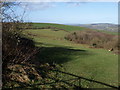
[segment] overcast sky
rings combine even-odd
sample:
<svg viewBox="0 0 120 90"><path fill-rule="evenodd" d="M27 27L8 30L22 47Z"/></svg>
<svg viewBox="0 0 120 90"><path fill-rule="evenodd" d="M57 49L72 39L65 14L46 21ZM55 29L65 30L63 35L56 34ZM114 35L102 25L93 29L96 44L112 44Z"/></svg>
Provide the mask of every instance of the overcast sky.
<svg viewBox="0 0 120 90"><path fill-rule="evenodd" d="M118 22L118 3L116 2L95 2L77 3L73 3L57 2L55 3L51 2L47 3L49 2L40 3L30 2L31 3L27 3L27 6L26 5L26 3L23 3L22 8L17 8L16 11L18 13L22 13L24 8L23 8L24 6L28 8L26 10L27 13L25 15L25 21L35 22L52 23L69 24L81 24L98 23L112 23L117 24Z"/></svg>

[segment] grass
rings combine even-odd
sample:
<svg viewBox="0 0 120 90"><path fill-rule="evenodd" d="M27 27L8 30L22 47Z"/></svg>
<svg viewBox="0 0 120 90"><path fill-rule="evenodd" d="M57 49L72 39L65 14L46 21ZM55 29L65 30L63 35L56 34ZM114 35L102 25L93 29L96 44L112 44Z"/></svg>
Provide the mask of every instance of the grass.
<svg viewBox="0 0 120 90"><path fill-rule="evenodd" d="M87 45L76 44L68 41L64 39L64 36L69 33L69 32L58 30L60 31L54 31L51 29L33 29L35 30L30 29L24 31L25 34L30 33L34 35L29 35L30 38L31 36L36 43L36 46L42 46L44 47L41 52L41 53L38 54L38 58L39 60L43 60L45 62L53 62L58 63L63 65L66 70L66 72L68 72L81 76L99 81L109 84L118 86L118 55L114 55L112 52L108 52L108 50L98 49L89 48ZM68 27L65 24L65 27L63 29L70 30L68 29L72 26ZM34 24L37 26L43 26L46 24ZM64 26L64 25L60 25L59 27L60 27ZM71 29L70 29L71 32L73 30ZM57 26L57 25L58 24L54 25ZM73 29L76 30L78 29Z"/></svg>
<svg viewBox="0 0 120 90"><path fill-rule="evenodd" d="M40 27L38 28L50 26L59 28L60 29L64 29L65 31L69 31L69 32L73 31L86 30L93 30L106 33L116 35L120 34L120 33L116 32L111 32L103 30L90 29L85 27L76 26L68 25L59 24L49 23L33 23L33 27Z"/></svg>
<svg viewBox="0 0 120 90"><path fill-rule="evenodd" d="M60 29L64 29L66 31L72 31L83 30L88 29L88 28L76 26L67 25L59 24L45 23L33 23L34 28L35 27L40 27L38 28L43 27L50 26L59 28Z"/></svg>
<svg viewBox="0 0 120 90"><path fill-rule="evenodd" d="M120 33L118 32L113 32L102 30L97 30L95 31L106 33L114 35L120 35Z"/></svg>

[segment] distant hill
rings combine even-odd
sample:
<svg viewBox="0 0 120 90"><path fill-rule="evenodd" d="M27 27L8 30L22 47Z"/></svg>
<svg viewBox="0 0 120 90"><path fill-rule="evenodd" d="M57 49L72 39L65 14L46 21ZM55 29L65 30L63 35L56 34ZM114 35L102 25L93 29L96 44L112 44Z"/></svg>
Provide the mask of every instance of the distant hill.
<svg viewBox="0 0 120 90"><path fill-rule="evenodd" d="M118 25L117 24L103 23L97 23L93 24L71 24L75 26L79 26L86 27L92 29L102 30L114 32L118 32Z"/></svg>

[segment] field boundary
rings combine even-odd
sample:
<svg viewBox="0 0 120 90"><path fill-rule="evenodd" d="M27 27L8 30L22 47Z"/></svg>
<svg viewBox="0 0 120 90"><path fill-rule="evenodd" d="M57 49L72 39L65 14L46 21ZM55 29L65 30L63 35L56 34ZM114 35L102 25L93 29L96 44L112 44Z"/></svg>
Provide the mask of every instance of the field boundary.
<svg viewBox="0 0 120 90"><path fill-rule="evenodd" d="M62 71L54 69L49 69L46 71L50 71L55 72L56 77L47 77L52 80L54 81L52 82L41 84L35 84L38 85L48 85L46 84L52 85L57 83L61 83L61 82L70 86L74 88L84 88L84 86L82 84L82 80L95 84L95 83L98 84L105 86L107 88L119 89L119 87L111 85L98 81L86 78L79 76L77 76L77 75ZM65 80L63 77L64 76L66 75L66 77L70 77L69 76L73 78L67 79ZM39 70L39 67L33 66L36 68ZM60 75L62 75L62 79L60 76ZM71 83L72 80L73 83Z"/></svg>

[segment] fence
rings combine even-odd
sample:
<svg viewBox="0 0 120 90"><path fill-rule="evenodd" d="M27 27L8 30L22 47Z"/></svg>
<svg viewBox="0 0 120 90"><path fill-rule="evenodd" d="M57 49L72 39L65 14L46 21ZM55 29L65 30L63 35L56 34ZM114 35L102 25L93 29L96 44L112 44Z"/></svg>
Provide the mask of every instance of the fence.
<svg viewBox="0 0 120 90"><path fill-rule="evenodd" d="M54 86L59 85L63 88L101 88L99 87L104 88L109 88L118 89L118 87L116 86L111 85L101 82L97 81L82 77L69 73L57 70L51 70L49 71L54 72L54 76L56 77L50 77L48 78L52 80L52 82L41 84L36 84L39 85L53 85Z"/></svg>
<svg viewBox="0 0 120 90"><path fill-rule="evenodd" d="M74 77L74 78L66 80L63 81L71 81L73 80L77 83L73 83L72 85L79 88L83 88L84 86L85 85L81 85L83 84L82 81L82 80L85 81L89 82L88 88L91 87L93 87L93 85L98 84L102 86L105 86L107 88L111 88L118 89L118 87L114 86L101 82L89 79L82 77L69 73L57 70L51 70L57 73L58 75L61 74L59 73L64 74L67 76L68 79L69 76ZM62 75L62 76L63 76L64 75ZM58 77L59 77L60 76L58 76ZM71 82L69 82L69 83L70 83ZM84 82L84 84L85 84L85 83ZM100 87L99 86L99 88L100 88Z"/></svg>
<svg viewBox="0 0 120 90"><path fill-rule="evenodd" d="M35 69L41 72L42 71L44 71L43 74L44 72L43 77L45 73L46 75L46 72L50 73L50 77L49 75L43 79L47 79L48 80L44 80L41 84L41 80L39 83L39 81L36 83L31 83L28 85L29 84L25 85L28 86L35 88L55 88L53 89L60 88L76 88L74 89L78 88L76 89L85 88L107 88L111 89L109 88L115 89L119 89L119 87L111 85L98 81L91 79L86 78L79 76L73 74L58 70L59 69L54 69L42 68L34 66L33 66ZM43 86L45 87L40 87ZM14 80L13 82L15 82Z"/></svg>

